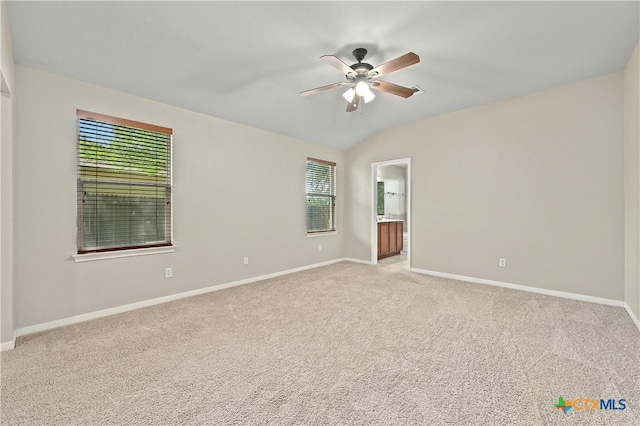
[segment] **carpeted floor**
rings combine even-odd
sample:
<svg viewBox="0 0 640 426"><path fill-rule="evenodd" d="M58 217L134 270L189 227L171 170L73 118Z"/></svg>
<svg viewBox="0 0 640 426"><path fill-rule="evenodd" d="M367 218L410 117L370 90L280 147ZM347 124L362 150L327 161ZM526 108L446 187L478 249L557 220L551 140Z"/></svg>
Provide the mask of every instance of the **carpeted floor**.
<svg viewBox="0 0 640 426"><path fill-rule="evenodd" d="M410 273L392 258L373 266L345 262L19 338L16 349L1 353L1 424L128 424L245 424L376 425L385 424L468 425L640 425L640 334L623 309ZM560 396L569 401L577 398L626 400L626 410L562 411L554 408Z"/></svg>

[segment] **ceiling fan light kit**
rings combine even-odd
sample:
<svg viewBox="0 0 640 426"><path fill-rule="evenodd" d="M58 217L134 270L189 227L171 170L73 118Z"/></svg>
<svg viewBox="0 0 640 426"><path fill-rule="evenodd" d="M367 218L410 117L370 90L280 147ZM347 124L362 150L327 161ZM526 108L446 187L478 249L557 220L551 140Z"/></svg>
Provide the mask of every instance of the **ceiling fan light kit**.
<svg viewBox="0 0 640 426"><path fill-rule="evenodd" d="M361 80L356 83L355 88L356 93L360 96L364 96L365 94L370 93L370 92L369 86L366 81L362 80Z"/></svg>
<svg viewBox="0 0 640 426"><path fill-rule="evenodd" d="M353 102L354 97L356 94L355 90L353 88L349 88L346 92L344 92L342 96L343 96L348 103Z"/></svg>
<svg viewBox="0 0 640 426"><path fill-rule="evenodd" d="M416 90L377 79L379 77L420 62L419 56L412 52L406 54L385 63L375 68L370 64L362 62L368 52L365 48L357 48L352 52L358 63L349 66L334 55L325 55L319 58L335 67L345 75L346 81L332 84L301 92L301 97L337 88L346 85L351 87L342 95L347 101L347 112L352 112L358 109L362 101L367 103L376 98L371 89L388 93L405 98L412 96Z"/></svg>
<svg viewBox="0 0 640 426"><path fill-rule="evenodd" d="M369 86L365 84L364 89L360 89L360 94L356 85L355 91L354 88L349 88L343 95L343 96L347 102L352 103L356 94L361 97L362 97L365 103L369 102L375 98L375 94L369 90Z"/></svg>

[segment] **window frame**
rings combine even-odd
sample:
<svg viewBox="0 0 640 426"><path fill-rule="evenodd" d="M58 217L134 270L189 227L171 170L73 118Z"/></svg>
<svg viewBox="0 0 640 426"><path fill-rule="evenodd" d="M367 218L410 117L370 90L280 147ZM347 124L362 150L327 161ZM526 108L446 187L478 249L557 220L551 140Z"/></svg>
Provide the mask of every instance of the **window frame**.
<svg viewBox="0 0 640 426"><path fill-rule="evenodd" d="M308 220L306 226L306 232L307 236L327 235L328 234L337 233L337 217L336 213L337 197L337 166L335 162L309 157L306 158L305 190L306 196L305 217L307 221L309 216L308 209L309 197L329 198L331 201L330 205L331 227L327 229L315 230L309 230ZM309 163L313 163L330 166L332 171L330 187L332 194L311 193L307 192L308 184L307 175L309 171Z"/></svg>
<svg viewBox="0 0 640 426"><path fill-rule="evenodd" d="M169 128L93 112L76 109L77 125L76 151L77 159L76 174L77 196L77 253L76 257L91 257L91 255L106 255L119 253L116 257L120 257L128 253L139 254L158 252L163 252L174 247L173 240L173 130ZM158 183L152 184L140 182L129 182L129 187L140 187L161 188L168 193L165 197L164 241L155 242L147 244L133 244L91 248L84 247L84 211L83 200L85 193L85 185L91 181L82 177L81 172L80 152L81 148L80 119L89 120L111 125L159 133L167 136L167 163L166 167L167 179L166 183ZM92 181L97 185L101 184L114 185L113 181L96 179ZM125 188L127 183L119 183ZM96 166L97 171L101 168Z"/></svg>

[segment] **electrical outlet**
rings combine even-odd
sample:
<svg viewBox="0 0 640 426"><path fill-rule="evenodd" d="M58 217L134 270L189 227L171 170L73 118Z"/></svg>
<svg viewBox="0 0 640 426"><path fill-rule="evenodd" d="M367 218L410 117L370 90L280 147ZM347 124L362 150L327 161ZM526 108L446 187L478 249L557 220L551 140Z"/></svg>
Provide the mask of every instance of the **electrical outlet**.
<svg viewBox="0 0 640 426"><path fill-rule="evenodd" d="M249 258L248 256L244 256L243 261L244 265L248 265L249 263Z"/></svg>
<svg viewBox="0 0 640 426"><path fill-rule="evenodd" d="M322 245L319 245L318 247L318 251L321 252L322 252Z"/></svg>
<svg viewBox="0 0 640 426"><path fill-rule="evenodd" d="M165 269L165 278L171 278L172 276L172 269L173 268L169 267Z"/></svg>
<svg viewBox="0 0 640 426"><path fill-rule="evenodd" d="M499 265L500 267L504 267L508 266L506 264L506 258L499 258Z"/></svg>

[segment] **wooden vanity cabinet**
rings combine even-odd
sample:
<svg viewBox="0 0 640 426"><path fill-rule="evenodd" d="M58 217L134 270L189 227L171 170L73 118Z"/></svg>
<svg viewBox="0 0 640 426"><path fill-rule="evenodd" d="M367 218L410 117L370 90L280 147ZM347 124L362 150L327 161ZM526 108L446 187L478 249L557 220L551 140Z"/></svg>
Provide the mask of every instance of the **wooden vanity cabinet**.
<svg viewBox="0 0 640 426"><path fill-rule="evenodd" d="M403 248L403 221L385 221L383 222L378 222L378 259L380 259L400 254Z"/></svg>

